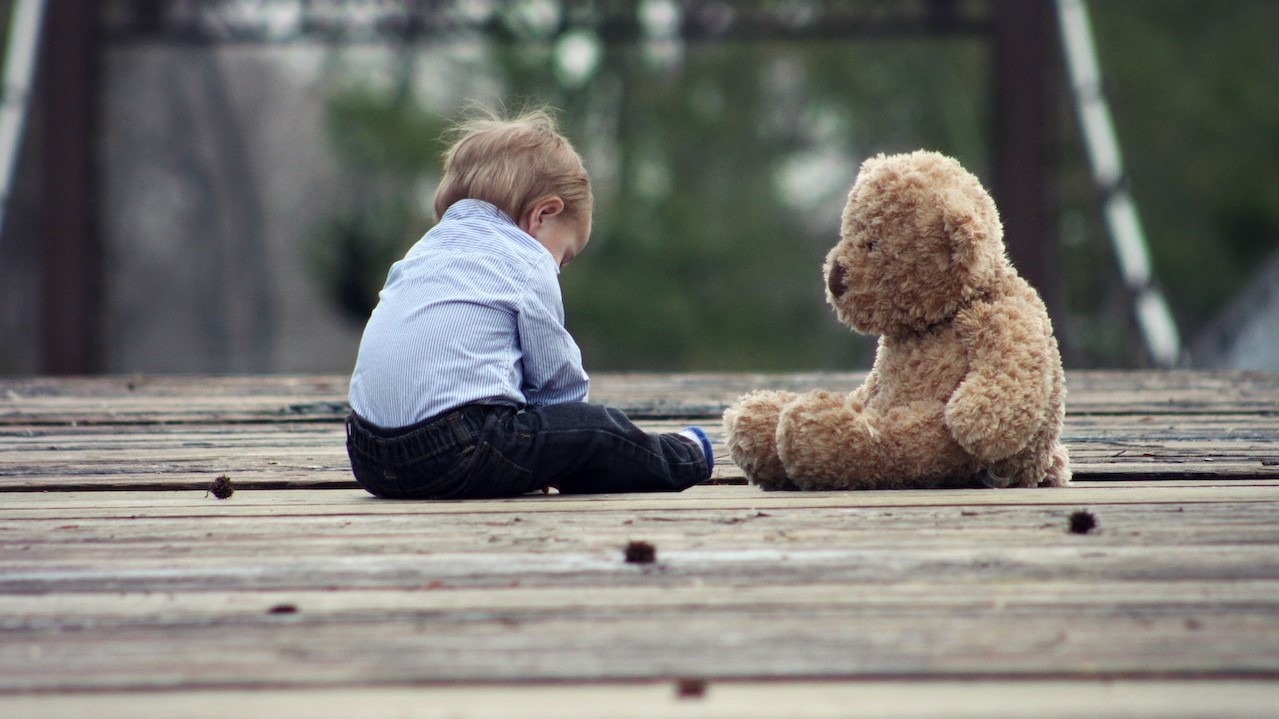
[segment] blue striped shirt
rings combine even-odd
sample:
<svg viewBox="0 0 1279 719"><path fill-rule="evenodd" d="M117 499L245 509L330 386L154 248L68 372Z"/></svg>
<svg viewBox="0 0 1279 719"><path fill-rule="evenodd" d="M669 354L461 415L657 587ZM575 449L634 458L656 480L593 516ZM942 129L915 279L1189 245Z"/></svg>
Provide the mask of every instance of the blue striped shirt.
<svg viewBox="0 0 1279 719"><path fill-rule="evenodd" d="M383 428L401 428L466 404L484 403L539 406L586 399L589 383L578 347L565 327L557 264L549 251L492 204L470 199L454 203L435 226L392 266L378 302L364 330L349 389L350 405L361 417Z"/></svg>

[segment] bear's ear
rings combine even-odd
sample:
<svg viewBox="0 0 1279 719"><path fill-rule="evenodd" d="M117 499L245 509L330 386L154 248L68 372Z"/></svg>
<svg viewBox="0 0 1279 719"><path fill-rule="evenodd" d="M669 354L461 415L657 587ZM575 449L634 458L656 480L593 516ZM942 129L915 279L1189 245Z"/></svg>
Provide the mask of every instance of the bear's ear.
<svg viewBox="0 0 1279 719"><path fill-rule="evenodd" d="M1001 230L997 216L992 218L993 203L981 203L981 199L986 199L984 193L976 197L957 188L947 188L940 193L940 198L944 228L951 254L952 266L973 272L991 243L998 243Z"/></svg>

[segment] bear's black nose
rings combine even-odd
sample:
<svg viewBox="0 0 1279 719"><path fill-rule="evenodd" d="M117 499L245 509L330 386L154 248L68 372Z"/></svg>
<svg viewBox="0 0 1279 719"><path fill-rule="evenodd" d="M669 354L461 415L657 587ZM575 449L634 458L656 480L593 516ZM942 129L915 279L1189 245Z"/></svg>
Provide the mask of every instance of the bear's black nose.
<svg viewBox="0 0 1279 719"><path fill-rule="evenodd" d="M832 296L839 299L848 289L846 284L847 270L840 262L834 262L829 273L827 278L828 288Z"/></svg>

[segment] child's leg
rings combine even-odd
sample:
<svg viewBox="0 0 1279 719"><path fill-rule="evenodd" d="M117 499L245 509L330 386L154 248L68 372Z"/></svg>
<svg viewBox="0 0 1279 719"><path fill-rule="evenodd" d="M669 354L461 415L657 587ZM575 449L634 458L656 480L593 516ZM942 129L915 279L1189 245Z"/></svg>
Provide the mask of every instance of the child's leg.
<svg viewBox="0 0 1279 719"><path fill-rule="evenodd" d="M485 436L482 442L491 442L506 460L531 470L531 480L538 486L555 486L565 493L597 493L679 491L708 479L712 458L707 458L699 441L674 433L656 434L642 431L619 410L595 404L575 402L527 409L510 418L511 428L492 438Z"/></svg>

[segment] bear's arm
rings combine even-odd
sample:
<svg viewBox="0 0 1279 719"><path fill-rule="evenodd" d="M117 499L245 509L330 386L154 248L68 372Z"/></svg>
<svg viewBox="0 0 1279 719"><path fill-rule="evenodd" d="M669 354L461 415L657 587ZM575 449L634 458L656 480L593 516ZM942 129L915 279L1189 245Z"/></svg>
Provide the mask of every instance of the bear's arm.
<svg viewBox="0 0 1279 719"><path fill-rule="evenodd" d="M956 318L959 336L967 355L970 370L946 404L945 420L957 442L968 452L983 462L993 462L1009 457L1026 446L1044 421L1052 389L1051 348L1042 309L1022 301L1007 299L1000 303L978 303L962 310Z"/></svg>
<svg viewBox="0 0 1279 719"><path fill-rule="evenodd" d="M868 404L872 398L878 391L878 365L872 367L862 384L853 390L848 399L849 403L860 411L864 406Z"/></svg>

